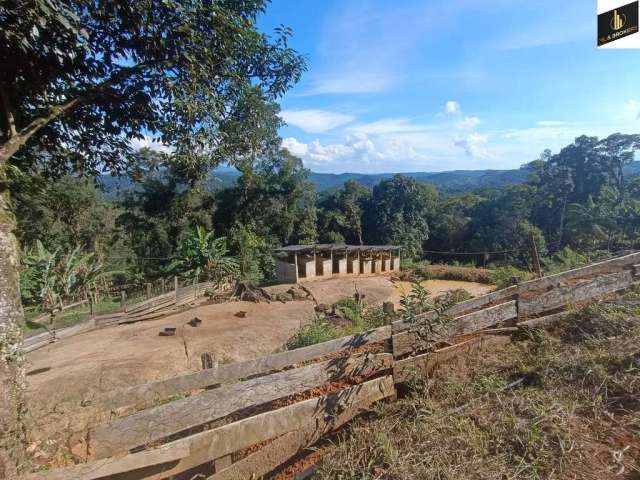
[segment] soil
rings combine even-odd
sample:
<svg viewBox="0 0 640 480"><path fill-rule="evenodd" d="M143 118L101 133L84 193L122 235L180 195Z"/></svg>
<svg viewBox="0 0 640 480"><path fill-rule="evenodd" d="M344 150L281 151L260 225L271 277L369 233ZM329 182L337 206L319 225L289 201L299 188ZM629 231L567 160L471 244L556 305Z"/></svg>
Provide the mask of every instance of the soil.
<svg viewBox="0 0 640 480"><path fill-rule="evenodd" d="M494 290L493 286L481 283L452 280L426 280L421 282L421 285L429 292L432 297L436 297L445 293L450 290L463 289L467 291L474 297L486 294ZM393 301L396 306L399 304L402 294L407 294L411 291L412 283L405 281L394 281L395 289L393 293L388 299L388 301Z"/></svg>
<svg viewBox="0 0 640 480"><path fill-rule="evenodd" d="M365 302L377 304L390 300L398 303L402 291L409 291L409 282L393 282L387 277L373 277L323 280L301 284L311 293L313 300L263 303L237 302L203 305L190 310L159 319L101 329L70 337L28 354L28 367L30 396L33 402L31 410L39 415L54 411L59 402L78 401L115 388L169 378L183 373L201 370L201 353L212 353L220 363L244 360L280 350L300 325L309 320L317 303L331 304L346 296L352 296L356 290L365 296ZM423 283L430 292L437 295L449 289L464 288L476 296L491 290L487 285L455 281L428 280ZM176 327L175 336L160 336L159 332L168 327ZM203 322L195 328L187 323L196 316ZM247 312L242 319L236 315L241 311Z"/></svg>

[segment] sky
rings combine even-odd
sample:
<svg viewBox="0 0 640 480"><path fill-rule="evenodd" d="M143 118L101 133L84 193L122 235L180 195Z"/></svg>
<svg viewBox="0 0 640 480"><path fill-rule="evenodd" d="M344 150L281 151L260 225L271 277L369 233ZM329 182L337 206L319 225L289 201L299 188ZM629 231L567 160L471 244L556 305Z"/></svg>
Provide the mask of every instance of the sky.
<svg viewBox="0 0 640 480"><path fill-rule="evenodd" d="M307 57L308 69L300 82L281 99L281 116L288 124L280 130L284 146L304 161L306 167L318 172L349 172L372 173L516 168L537 158L546 147L555 152L581 134L603 137L615 132L640 133L640 50L596 49L596 0L273 0L259 21L260 29L271 34L280 23L294 29L290 45Z"/></svg>

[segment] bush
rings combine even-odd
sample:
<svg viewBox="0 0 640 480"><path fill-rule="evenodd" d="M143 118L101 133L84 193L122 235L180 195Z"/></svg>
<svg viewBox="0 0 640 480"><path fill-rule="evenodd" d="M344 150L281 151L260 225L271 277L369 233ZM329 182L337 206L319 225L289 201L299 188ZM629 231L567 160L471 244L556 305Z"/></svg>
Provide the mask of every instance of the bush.
<svg viewBox="0 0 640 480"><path fill-rule="evenodd" d="M344 318L350 321L352 325L350 328L342 330L342 334L346 335L358 333L377 328L385 324L385 315L381 306L372 306L366 305L350 297L345 297L335 304L337 310L339 310Z"/></svg>
<svg viewBox="0 0 640 480"><path fill-rule="evenodd" d="M304 347L331 340L340 336L340 332L322 315L314 315L311 323L301 326L287 343L287 349L291 350Z"/></svg>
<svg viewBox="0 0 640 480"><path fill-rule="evenodd" d="M435 264L414 268L415 275L427 279L451 280L484 283L486 284L491 283L490 278L491 271L487 269L478 267L453 265Z"/></svg>
<svg viewBox="0 0 640 480"><path fill-rule="evenodd" d="M494 284L499 290L517 284L522 281L528 280L532 275L528 272L524 271L512 266L503 266L491 271L489 277L490 283Z"/></svg>

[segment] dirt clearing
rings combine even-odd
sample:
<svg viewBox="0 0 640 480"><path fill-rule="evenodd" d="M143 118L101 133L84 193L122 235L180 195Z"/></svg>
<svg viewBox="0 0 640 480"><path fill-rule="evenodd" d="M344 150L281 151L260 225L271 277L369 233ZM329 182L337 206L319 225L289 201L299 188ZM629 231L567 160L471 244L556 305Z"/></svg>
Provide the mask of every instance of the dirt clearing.
<svg viewBox="0 0 640 480"><path fill-rule="evenodd" d="M255 357L281 349L299 326L309 320L317 303L331 304L346 296L352 296L356 290L364 295L367 303L378 304L388 300L398 303L402 291L410 288L408 282L393 282L387 277L373 277L334 279L302 284L312 295L314 300L263 303L233 302L200 306L165 318L106 328L63 339L28 355L29 386L33 402L32 409L35 413L52 411L62 401L90 399L101 392L116 388L169 378L184 373L201 369L201 353L213 353L219 362L239 361ZM432 294L439 294L449 289L464 288L476 295L490 290L486 285L454 281L428 280L423 283ZM176 336L158 336L165 327L176 327ZM187 323L196 316L203 322L195 328ZM240 312L247 312L243 318L236 315ZM289 286L277 286L272 289L283 289Z"/></svg>

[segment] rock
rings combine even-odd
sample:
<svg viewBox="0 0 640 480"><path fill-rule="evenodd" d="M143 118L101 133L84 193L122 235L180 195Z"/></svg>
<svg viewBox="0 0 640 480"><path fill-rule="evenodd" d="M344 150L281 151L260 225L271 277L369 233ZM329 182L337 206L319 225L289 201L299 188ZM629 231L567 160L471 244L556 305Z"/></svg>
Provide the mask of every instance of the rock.
<svg viewBox="0 0 640 480"><path fill-rule="evenodd" d="M315 306L315 311L321 313L325 313L330 311L330 307L327 305L322 303Z"/></svg>

